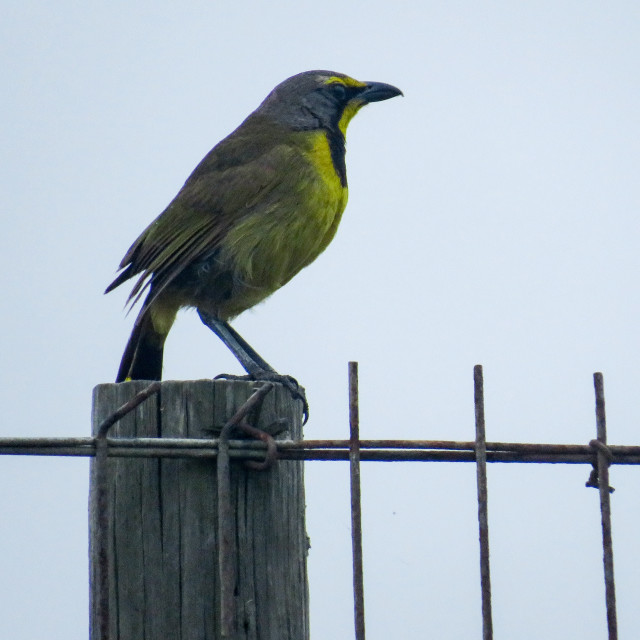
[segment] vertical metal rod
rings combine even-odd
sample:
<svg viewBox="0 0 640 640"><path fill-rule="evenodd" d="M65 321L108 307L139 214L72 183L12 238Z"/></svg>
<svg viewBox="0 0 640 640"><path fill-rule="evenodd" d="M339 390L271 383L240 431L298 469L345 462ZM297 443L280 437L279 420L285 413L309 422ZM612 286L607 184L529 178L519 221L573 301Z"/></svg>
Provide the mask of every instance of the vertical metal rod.
<svg viewBox="0 0 640 640"><path fill-rule="evenodd" d="M610 459L606 456L606 451L599 448L597 453L598 479L601 513L606 606L607 613L608 635L609 640L614 640L618 639L614 573L610 499L609 470ZM595 372L594 377L594 383L596 403L597 440L606 446L607 439L603 376L601 372Z"/></svg>
<svg viewBox="0 0 640 640"><path fill-rule="evenodd" d="M359 411L358 388L358 362L348 362L349 400L350 446L349 458L350 462L351 508L352 540L353 570L354 600L354 613L355 635L356 640L365 640L364 596L361 507L360 468Z"/></svg>
<svg viewBox="0 0 640 640"><path fill-rule="evenodd" d="M492 640L493 634L491 600L488 516L488 504L485 421L484 406L483 371L482 365L475 365L474 370L474 395L476 432L475 449L477 477L478 516L479 528L481 587L483 630L483 640Z"/></svg>

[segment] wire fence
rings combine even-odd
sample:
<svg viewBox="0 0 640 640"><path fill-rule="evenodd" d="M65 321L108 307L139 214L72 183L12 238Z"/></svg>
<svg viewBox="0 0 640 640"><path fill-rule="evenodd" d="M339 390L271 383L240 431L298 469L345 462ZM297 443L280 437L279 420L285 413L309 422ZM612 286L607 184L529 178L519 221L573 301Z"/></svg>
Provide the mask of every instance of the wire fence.
<svg viewBox="0 0 640 640"><path fill-rule="evenodd" d="M607 624L609 640L618 639L611 521L609 468L611 464L640 465L640 446L607 446L603 375L594 373L596 437L587 444L552 444L487 442L485 431L483 373L481 365L474 366L474 392L476 437L474 441L409 440L359 440L358 366L353 361L349 365L349 440L324 440L278 441L248 424L246 419L250 412L272 388L267 384L258 389L226 424L218 438L204 439L160 438L108 438L108 431L113 425L160 389L160 383L153 383L108 417L100 426L96 437L76 438L0 438L0 455L73 456L95 457L99 516L98 531L106 531L107 457L172 458L216 458L218 463L220 540L231 517L225 510L229 507L227 479L229 460L241 460L253 469L266 469L277 460L349 460L350 469L355 640L365 640L365 631L361 510L360 467L362 461L474 462L476 466L483 640L493 639L489 543L487 463L589 464L593 467L585 486L599 489L601 518ZM101 622L102 638L108 638L108 599L107 568L101 566L97 618ZM223 590L221 594L221 620L230 627L233 617L233 598ZM230 552L220 549L221 575L233 565ZM255 439L231 439L234 428ZM107 557L100 552L107 541L98 535L98 557Z"/></svg>

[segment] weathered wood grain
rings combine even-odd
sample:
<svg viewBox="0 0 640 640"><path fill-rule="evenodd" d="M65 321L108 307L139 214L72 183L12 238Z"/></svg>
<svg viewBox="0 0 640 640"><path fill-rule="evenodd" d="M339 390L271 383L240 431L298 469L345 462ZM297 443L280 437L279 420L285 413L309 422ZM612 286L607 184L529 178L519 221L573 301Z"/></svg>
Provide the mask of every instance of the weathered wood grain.
<svg viewBox="0 0 640 640"><path fill-rule="evenodd" d="M109 605L109 640L220 640L220 625L217 543L218 530L216 460L113 458L108 460L110 517L108 523ZM304 520L304 490L302 461L281 461L268 471L250 471L237 462L232 463L231 486L237 556L235 581L237 634L232 640L304 640L308 638L307 539ZM163 381L160 393L146 401L113 428L109 436L126 436L203 438L216 436L224 424L251 394L256 386L246 381ZM286 391L277 385L266 397L255 426L294 439L302 439L301 410ZM102 420L148 384L142 380L128 383L98 385L94 391L93 418L94 433ZM90 507L91 573L91 640L102 640L96 618L97 586L96 530L97 524L95 485L92 475ZM286 432L278 422L286 419Z"/></svg>

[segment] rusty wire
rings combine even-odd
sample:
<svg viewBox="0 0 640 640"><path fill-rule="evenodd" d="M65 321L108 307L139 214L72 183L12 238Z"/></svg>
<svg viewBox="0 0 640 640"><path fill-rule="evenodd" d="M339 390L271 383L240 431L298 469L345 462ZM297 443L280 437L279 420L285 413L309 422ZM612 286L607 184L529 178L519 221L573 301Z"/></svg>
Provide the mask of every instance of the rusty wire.
<svg viewBox="0 0 640 640"><path fill-rule="evenodd" d="M352 546L353 580L354 592L354 616L355 640L365 640L364 593L362 531L361 506L360 461L358 378L358 363L349 361L348 371L350 439L349 444L351 508Z"/></svg>
<svg viewBox="0 0 640 640"><path fill-rule="evenodd" d="M603 546L603 557L608 634L609 640L617 640L618 636L614 574L610 499L611 489L609 483L609 465L612 459L612 455L607 448L606 420L603 375L597 371L594 375L594 383L596 402L597 439L594 443L597 454L597 482L600 499Z"/></svg>
<svg viewBox="0 0 640 640"><path fill-rule="evenodd" d="M484 398L483 370L481 365L475 365L474 370L474 396L476 435L475 448L477 479L478 518L479 528L481 588L481 602L483 625L483 640L492 640L493 636L490 571L488 513L487 460L485 425Z"/></svg>
<svg viewBox="0 0 640 640"><path fill-rule="evenodd" d="M253 394L224 427L219 439L131 438L107 438L107 432L111 426L159 389L159 383L153 384L117 410L100 425L97 438L0 438L0 455L95 456L98 509L98 551L99 582L105 582L96 605L103 640L108 639L108 605L105 524L107 516L106 493L106 458L114 457L218 458L220 525L220 573L222 589L234 583L234 549L224 549L224 542L233 531L229 489L227 485L230 459L240 459L259 468L268 466L276 460L349 460L351 469L352 532L354 576L354 614L357 640L364 640L364 616L360 479L360 461L412 461L473 462L477 465L478 505L482 590L483 640L492 639L486 463L591 464L594 470L586 484L599 489L601 513L606 604L609 640L618 640L612 538L609 465L640 465L640 446L607 445L603 378L601 373L594 373L597 437L588 444L553 444L486 442L482 369L479 365L474 368L474 391L476 414L476 441L414 440L359 440L357 363L349 363L350 440L331 440L275 441L253 430L246 420L247 415L258 406L271 385L266 385ZM223 637L231 637L234 618L232 587L222 601ZM236 425L257 440L235 440L228 437Z"/></svg>
<svg viewBox="0 0 640 640"><path fill-rule="evenodd" d="M476 462L474 441L408 440L359 440L361 461L403 461ZM597 464L597 453L591 444L546 444L495 442L486 442L487 463ZM218 454L218 439L160 438L105 438L109 457L215 458ZM92 457L96 455L97 439L92 437L72 438L11 438L0 438L0 455L20 455ZM276 441L277 457L283 460L349 460L350 440L304 440L300 441ZM229 439L229 454L231 458L264 460L267 444L258 441ZM612 465L640 465L640 446L608 445Z"/></svg>

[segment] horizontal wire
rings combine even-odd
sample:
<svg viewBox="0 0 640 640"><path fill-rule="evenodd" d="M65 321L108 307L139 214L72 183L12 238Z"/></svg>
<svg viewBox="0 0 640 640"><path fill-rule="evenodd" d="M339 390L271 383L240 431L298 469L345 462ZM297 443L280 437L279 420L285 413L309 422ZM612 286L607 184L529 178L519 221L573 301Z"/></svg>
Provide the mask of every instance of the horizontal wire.
<svg viewBox="0 0 640 640"><path fill-rule="evenodd" d="M420 461L475 462L474 442L413 440L360 440L361 460L366 461ZM486 442L487 462L517 463L594 464L598 456L589 445ZM108 456L116 457L216 458L218 439L158 438L107 438ZM0 455L73 456L95 456L96 439L91 437L77 438L0 438ZM349 460L349 440L305 440L301 441L276 441L279 458L295 460ZM229 440L230 456L234 458L262 460L266 444L251 440ZM609 445L613 464L640 465L640 446Z"/></svg>

